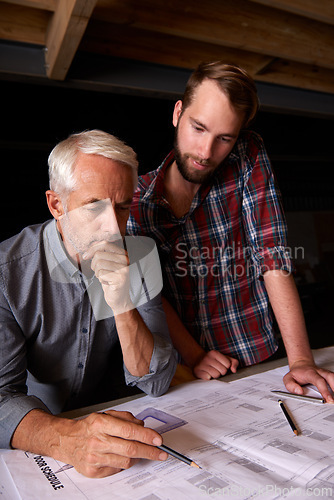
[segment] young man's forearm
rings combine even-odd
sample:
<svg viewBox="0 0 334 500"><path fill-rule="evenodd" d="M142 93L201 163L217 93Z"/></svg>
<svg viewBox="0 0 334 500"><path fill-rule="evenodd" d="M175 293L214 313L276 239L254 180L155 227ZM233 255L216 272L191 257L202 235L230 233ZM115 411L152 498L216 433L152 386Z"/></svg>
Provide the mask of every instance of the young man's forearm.
<svg viewBox="0 0 334 500"><path fill-rule="evenodd" d="M293 276L283 271L268 271L264 276L265 283L271 305L273 309L280 330L287 354L290 367L296 362L303 360L313 362L313 356L310 347L302 308L297 289L294 281Z"/></svg>

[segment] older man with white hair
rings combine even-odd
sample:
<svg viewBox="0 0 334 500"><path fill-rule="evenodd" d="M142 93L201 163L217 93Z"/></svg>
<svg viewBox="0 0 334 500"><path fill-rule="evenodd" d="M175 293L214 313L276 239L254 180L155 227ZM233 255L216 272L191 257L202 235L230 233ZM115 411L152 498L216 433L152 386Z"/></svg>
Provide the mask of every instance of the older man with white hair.
<svg viewBox="0 0 334 500"><path fill-rule="evenodd" d="M113 136L97 129L69 136L55 147L49 157L50 188L46 193L47 203L53 219L42 224L30 226L0 245L0 448L10 447L50 456L70 464L87 476L102 477L131 466L137 457L164 461L168 455L155 448L163 442L158 432L143 427L142 423L129 413L109 411L105 414L93 414L83 420L73 421L55 416L59 412L117 398L127 394L127 388L132 386L156 397L167 390L176 368L176 356L171 343L160 298L161 274L155 245L151 240L125 236L131 202L137 183L137 161L135 151Z"/></svg>

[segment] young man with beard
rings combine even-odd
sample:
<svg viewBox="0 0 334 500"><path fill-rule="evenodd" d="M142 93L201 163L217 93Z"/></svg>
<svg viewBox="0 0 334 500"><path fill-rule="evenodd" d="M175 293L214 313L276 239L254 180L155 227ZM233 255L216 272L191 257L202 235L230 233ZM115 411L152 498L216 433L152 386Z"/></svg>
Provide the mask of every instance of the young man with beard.
<svg viewBox="0 0 334 500"><path fill-rule="evenodd" d="M240 68L218 62L200 64L189 80L183 98L176 103L173 115L173 123L176 129L174 149L157 170L142 176L132 204L128 227L130 233L150 236L157 242L163 271L165 306L171 337L185 364L191 367L195 376L204 379L221 377L229 370L234 373L239 365L246 366L261 362L274 354L277 348L273 327L272 308L279 326L289 361L290 372L283 378L288 391L303 394L302 384L313 383L328 402L333 402L327 383L334 389L334 374L315 366L309 344L301 306L292 275L292 263L287 246L285 221L273 172L261 138L247 129L259 109L255 84L246 72Z"/></svg>
<svg viewBox="0 0 334 500"><path fill-rule="evenodd" d="M153 430L144 428L141 422L127 412L110 411L104 414L93 414L83 419L75 421L55 416L59 412L110 400L126 395L126 383L156 397L167 390L176 368L176 355L171 343L160 297L159 265L155 259L154 248L139 238L125 237L126 226L134 190L137 184L137 160L134 151L116 138L102 131L93 130L70 136L55 147L49 157L50 188L46 193L47 201L53 220L29 227L0 245L0 448L11 447L49 456L72 465L86 476L103 477L129 467L139 458L166 460L167 454L154 447L162 443L161 436Z"/></svg>

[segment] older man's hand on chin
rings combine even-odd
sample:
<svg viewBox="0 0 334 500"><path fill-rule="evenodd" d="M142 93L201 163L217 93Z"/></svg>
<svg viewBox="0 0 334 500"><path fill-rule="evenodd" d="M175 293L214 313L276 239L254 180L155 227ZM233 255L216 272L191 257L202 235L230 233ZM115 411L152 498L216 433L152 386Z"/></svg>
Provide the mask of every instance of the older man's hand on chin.
<svg viewBox="0 0 334 500"><path fill-rule="evenodd" d="M91 267L102 286L106 302L110 306L113 311L115 316L135 308L130 298L130 280L129 259L128 254L123 245L121 239L116 242L111 242L103 241L92 244L88 251L83 254L84 260L91 260Z"/></svg>

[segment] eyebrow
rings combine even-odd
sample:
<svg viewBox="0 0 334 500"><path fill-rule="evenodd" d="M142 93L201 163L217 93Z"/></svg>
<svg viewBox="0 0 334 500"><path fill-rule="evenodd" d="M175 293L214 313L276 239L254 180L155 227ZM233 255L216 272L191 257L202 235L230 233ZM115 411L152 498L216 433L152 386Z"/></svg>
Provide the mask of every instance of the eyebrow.
<svg viewBox="0 0 334 500"><path fill-rule="evenodd" d="M84 205L88 204L97 203L95 202L100 202L103 200L96 198L90 198L83 202Z"/></svg>
<svg viewBox="0 0 334 500"><path fill-rule="evenodd" d="M190 119L193 123L207 131L209 131L208 130L207 126L202 123L198 120L194 118L190 117ZM238 136L234 134L222 133L223 134L219 134L219 136L224 137L228 137L233 139L237 137Z"/></svg>
<svg viewBox="0 0 334 500"><path fill-rule="evenodd" d="M105 201L105 199L93 198L91 198L84 201L83 205L93 204L94 203L101 202ZM117 203L114 205L119 206L131 205L133 200L132 198L129 198L125 200Z"/></svg>
<svg viewBox="0 0 334 500"><path fill-rule="evenodd" d="M116 206L118 206L131 205L133 200L132 198L128 198L127 200L122 201L118 203L116 203Z"/></svg>

